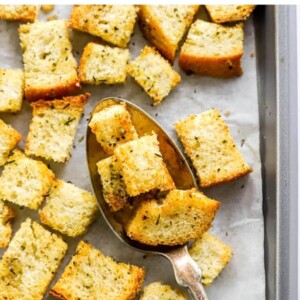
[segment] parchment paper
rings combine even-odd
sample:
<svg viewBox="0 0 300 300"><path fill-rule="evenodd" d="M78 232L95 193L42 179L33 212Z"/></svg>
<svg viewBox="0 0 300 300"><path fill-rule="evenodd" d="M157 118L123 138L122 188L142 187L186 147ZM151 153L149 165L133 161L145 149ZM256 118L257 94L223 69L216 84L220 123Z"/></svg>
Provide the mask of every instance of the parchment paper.
<svg viewBox="0 0 300 300"><path fill-rule="evenodd" d="M241 179L204 190L205 194L220 201L222 205L217 214L211 232L233 248L234 256L229 264L211 286L206 289L210 300L241 300L265 299L264 249L263 244L264 237L262 207L262 188L261 167L259 151L259 127L254 29L253 23L251 19L245 23L244 53L242 63L244 74L239 78L222 80L193 75L188 76L181 71L176 61L175 68L182 77L182 81L161 104L156 107L151 106L152 101L129 76L125 85L117 86L102 85L98 86L85 86L82 92L89 91L91 95L76 135L75 144L70 161L65 164L49 163L57 177L66 181L71 181L76 185L92 192L86 161L85 139L80 143L80 138L85 136L88 115L98 101L105 97L118 96L128 99L145 110L159 122L181 148L172 125L175 121L212 108L220 109L239 148L247 161L253 168L253 173ZM133 250L118 240L103 219L99 212L97 217L86 235L75 239L64 237L69 245L68 253L51 285L55 283L74 252L79 240L84 239L114 259L145 267L146 271L145 285L155 281L160 281L176 286L172 268L169 262L164 257L144 255ZM19 45L18 28L20 24L0 21L0 68L23 68L21 50ZM31 116L31 109L25 101L22 110L19 114L0 114L0 118L12 125L23 134L22 149L27 135ZM89 41L94 41L98 39L87 34L74 31L72 35L74 55L79 61L84 45ZM12 205L18 213L13 225L13 234L17 231L21 223L29 216L33 219L39 221L38 212ZM129 46L133 59L147 43L137 25ZM55 12L46 14L40 13L39 19L46 19L50 14L57 13L60 18L69 18L71 6L56 6ZM44 299L55 299L47 294ZM5 250L0 250L1 256Z"/></svg>

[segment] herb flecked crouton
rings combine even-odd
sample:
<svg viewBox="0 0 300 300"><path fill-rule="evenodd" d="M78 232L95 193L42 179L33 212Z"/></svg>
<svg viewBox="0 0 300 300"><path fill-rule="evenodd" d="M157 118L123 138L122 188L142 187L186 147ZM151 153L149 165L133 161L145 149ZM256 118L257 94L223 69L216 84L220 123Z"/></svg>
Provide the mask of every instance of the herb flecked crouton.
<svg viewBox="0 0 300 300"><path fill-rule="evenodd" d="M196 115L192 115L174 124L177 133L184 147L186 153L190 158L197 173L201 187L208 187L217 184L230 181L252 172L252 168L248 165L237 148L235 143L230 133L229 129L221 115L219 110L214 109Z"/></svg>
<svg viewBox="0 0 300 300"><path fill-rule="evenodd" d="M20 228L16 233L9 245L0 262L0 283L1 299L17 300L22 299L29 299L42 300L46 291L58 268L67 250L67 244L61 238L45 229L37 223L32 221L28 218L25 222L22 223Z"/></svg>
<svg viewBox="0 0 300 300"><path fill-rule="evenodd" d="M26 140L25 153L28 155L33 155L42 157L48 160L52 160L58 162L65 162L71 157L71 151L78 125L84 110L84 106L87 101L90 94L87 93L82 95L66 97L60 100L45 101L41 100L31 103L33 110L33 117L30 125L30 129Z"/></svg>
<svg viewBox="0 0 300 300"><path fill-rule="evenodd" d="M36 20L39 10L39 6L35 5L0 5L0 20L18 21L25 22L33 22Z"/></svg>
<svg viewBox="0 0 300 300"><path fill-rule="evenodd" d="M13 209L8 206L4 204L4 202L0 200L0 248L2 248L6 247L9 243L11 237L12 231L11 224L10 220L14 218L15 217L15 213Z"/></svg>
<svg viewBox="0 0 300 300"><path fill-rule="evenodd" d="M179 56L179 64L182 69L188 73L192 73L207 76L226 78L238 76L242 75L241 60L243 53L243 44L244 34L242 24L238 24L234 26L225 26L200 20L198 20L192 24L186 40L181 49L181 52Z"/></svg>
<svg viewBox="0 0 300 300"><path fill-rule="evenodd" d="M229 262L232 256L232 249L228 246L223 243L218 239L212 235L208 233L204 233L200 239L198 239L194 242L189 250L190 255L195 261L198 265L202 272L202 277L201 282L205 285L210 285L213 281L226 266Z"/></svg>
<svg viewBox="0 0 300 300"><path fill-rule="evenodd" d="M136 295L140 290L144 280L145 273L143 269L139 267L123 263L117 263L110 257L106 256L101 252L85 242L81 241L78 245L75 254L65 269L61 277L51 290L50 293L54 296L61 299L100 299L123 300L129 300L134 299Z"/></svg>

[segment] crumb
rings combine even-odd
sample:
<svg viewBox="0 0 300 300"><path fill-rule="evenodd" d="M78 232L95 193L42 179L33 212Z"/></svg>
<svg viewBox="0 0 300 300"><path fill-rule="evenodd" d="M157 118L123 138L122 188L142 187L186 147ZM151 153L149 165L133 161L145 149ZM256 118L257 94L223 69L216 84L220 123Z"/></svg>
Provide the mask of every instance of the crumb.
<svg viewBox="0 0 300 300"><path fill-rule="evenodd" d="M255 57L255 53L253 51L250 55L251 58L254 58Z"/></svg>
<svg viewBox="0 0 300 300"><path fill-rule="evenodd" d="M241 146L242 148L245 142L245 139L242 139L241 142Z"/></svg>
<svg viewBox="0 0 300 300"><path fill-rule="evenodd" d="M53 11L53 10L55 6L56 5L43 5L42 4L41 9L44 13L47 13Z"/></svg>
<svg viewBox="0 0 300 300"><path fill-rule="evenodd" d="M54 14L50 16L47 18L47 21L56 20L58 19L58 15L56 14Z"/></svg>
<svg viewBox="0 0 300 300"><path fill-rule="evenodd" d="M245 188L244 187L244 183L242 186L241 184L241 189Z"/></svg>
<svg viewBox="0 0 300 300"><path fill-rule="evenodd" d="M229 116L231 114L229 110L225 111L224 114L225 116Z"/></svg>

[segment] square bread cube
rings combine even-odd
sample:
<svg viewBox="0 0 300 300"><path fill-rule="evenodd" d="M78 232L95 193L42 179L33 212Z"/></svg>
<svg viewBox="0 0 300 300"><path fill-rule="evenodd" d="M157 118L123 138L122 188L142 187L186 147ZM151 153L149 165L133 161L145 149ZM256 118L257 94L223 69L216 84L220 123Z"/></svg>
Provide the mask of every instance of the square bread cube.
<svg viewBox="0 0 300 300"><path fill-rule="evenodd" d="M0 5L0 20L18 21L27 22L33 22L36 20L39 10L39 6L35 5Z"/></svg>
<svg viewBox="0 0 300 300"><path fill-rule="evenodd" d="M181 40L191 24L195 15L198 11L200 7L199 5L140 5L139 13L139 23L144 35L152 45L154 45L159 52L173 64L175 59L175 55Z"/></svg>
<svg viewBox="0 0 300 300"><path fill-rule="evenodd" d="M232 22L239 21L243 21L247 19L250 15L254 9L256 5L207 5L205 6L213 22L218 23Z"/></svg>
<svg viewBox="0 0 300 300"><path fill-rule="evenodd" d="M23 100L24 90L24 74L22 70L16 69L0 69L0 112L17 112L21 110Z"/></svg>
<svg viewBox="0 0 300 300"><path fill-rule="evenodd" d="M172 68L169 62L160 55L154 48L146 46L141 52L141 53L135 60L130 62L127 67L127 71L129 75L135 79L135 80L145 91L153 100L155 105L159 104L170 92L181 80L180 75L174 70Z"/></svg>
<svg viewBox="0 0 300 300"><path fill-rule="evenodd" d="M134 25L136 20L137 10L134 5L74 5L70 17L69 24L70 28L79 30L99 37L105 41L110 43L119 47L125 48L127 45L133 32Z"/></svg>
<svg viewBox="0 0 300 300"><path fill-rule="evenodd" d="M85 242L81 241L78 245L75 254L65 269L61 277L51 290L50 294L61 299L94 299L127 300L134 299L143 284L145 273L143 269L139 267L123 263L117 263L110 257L106 256L101 252Z"/></svg>
<svg viewBox="0 0 300 300"><path fill-rule="evenodd" d="M171 176L163 160L159 147L159 143L156 134L154 133L151 135L142 137L138 139L119 146L115 150L115 156L121 164L121 174L123 177L126 187L127 192L130 196L134 196L154 190L166 191L175 188L175 185Z"/></svg>
<svg viewBox="0 0 300 300"><path fill-rule="evenodd" d="M111 47L98 44L94 43L89 43L84 49L84 51L80 61L78 75L81 82L89 84L98 85L102 83L107 84L117 84L124 83L126 79L126 67L129 60L130 56L129 50L115 47Z"/></svg>
<svg viewBox="0 0 300 300"><path fill-rule="evenodd" d="M208 187L217 184L230 181L252 172L252 169L246 162L239 151L229 131L229 129L221 115L219 110L214 109L196 115L192 115L174 124L177 133L185 149L186 154L189 156L197 173L201 187Z"/></svg>
<svg viewBox="0 0 300 300"><path fill-rule="evenodd" d="M41 99L52 99L63 96L76 91L80 88L79 80L77 76L77 63L72 53L72 47L69 35L69 31L66 20L54 20L46 22L38 21L31 24L24 24L19 27L19 32L23 54L23 58L25 73L25 96L28 101L35 101Z"/></svg>
<svg viewBox="0 0 300 300"><path fill-rule="evenodd" d="M69 236L74 237L81 235L86 232L87 229L94 219L98 208L97 202L94 196L90 193L73 185L73 184L65 182L61 180L55 180L50 189L49 194L45 197L46 203L44 207L39 212L42 223Z"/></svg>
<svg viewBox="0 0 300 300"><path fill-rule="evenodd" d="M107 158L102 160L97 163L98 172L100 176L102 185L104 199L112 211L116 211L120 210L125 207L128 203L128 199L129 197L126 191L126 187L121 174L121 165L113 155Z"/></svg>
<svg viewBox="0 0 300 300"><path fill-rule="evenodd" d="M212 235L208 233L204 233L200 239L198 239L194 242L189 250L190 255L195 261L198 265L202 272L202 277L201 282L205 285L210 285L213 281L226 266L229 262L231 258L232 254L232 249L228 246L223 243L218 239Z"/></svg>
<svg viewBox="0 0 300 300"><path fill-rule="evenodd" d="M0 248L2 248L6 247L9 243L11 237L12 231L11 224L10 220L14 218L15 217L15 213L13 209L8 206L4 204L4 202L0 200Z"/></svg>
<svg viewBox="0 0 300 300"><path fill-rule="evenodd" d="M182 245L193 239L201 237L204 232L208 231L220 205L220 202L209 198L195 189L189 190L171 190L166 197L162 199L161 203L155 200L141 202L134 215L124 227L129 238L144 244L153 246L162 245L169 246Z"/></svg>
<svg viewBox="0 0 300 300"><path fill-rule="evenodd" d="M188 73L193 73L206 76L226 78L238 76L242 75L241 60L243 53L243 44L244 34L242 24L238 24L234 26L225 26L200 20L198 20L192 24L186 40L181 49L181 52L179 58L179 64L182 69Z"/></svg>
<svg viewBox="0 0 300 300"><path fill-rule="evenodd" d="M28 155L33 155L43 157L45 159L63 163L69 160L78 125L84 110L84 106L88 99L89 94L66 97L60 100L46 101L40 100L31 104L33 111L33 117L30 126L29 132L26 140L25 153Z"/></svg>
<svg viewBox="0 0 300 300"><path fill-rule="evenodd" d="M7 124L3 121L0 118L0 166L2 166L5 164L9 157L10 152L15 148L18 143L22 138L22 135L11 126Z"/></svg>
<svg viewBox="0 0 300 300"><path fill-rule="evenodd" d="M161 282L153 282L145 287L142 294L140 298L140 300L186 300L187 296L183 292L178 289L172 288L171 286L162 284Z"/></svg>
<svg viewBox="0 0 300 300"><path fill-rule="evenodd" d="M24 153L17 149L12 152L12 153L5 165L0 178L0 200L6 200L21 206L25 206L33 209L37 209L43 201L44 197L48 192L54 178L54 174L43 162L35 160L26 156Z"/></svg>
<svg viewBox="0 0 300 300"><path fill-rule="evenodd" d="M130 115L126 108L126 103L121 103L107 107L98 112L93 114L92 118L89 124L90 129L96 136L97 141L100 143L103 149L107 154L112 155L114 151L117 146L128 142L137 139L138 137L136 130L132 123Z"/></svg>
<svg viewBox="0 0 300 300"><path fill-rule="evenodd" d="M40 300L44 299L44 295L60 264L67 250L67 244L61 238L45 229L37 223L32 221L28 218L25 222L22 223L20 228L16 233L0 262L0 283L1 299L13 300L28 299Z"/></svg>

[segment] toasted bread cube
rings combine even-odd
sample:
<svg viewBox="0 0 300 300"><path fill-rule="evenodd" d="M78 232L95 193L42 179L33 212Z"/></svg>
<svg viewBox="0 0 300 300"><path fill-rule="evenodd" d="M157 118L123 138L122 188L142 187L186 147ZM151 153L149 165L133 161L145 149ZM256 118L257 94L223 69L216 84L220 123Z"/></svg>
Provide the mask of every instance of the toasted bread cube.
<svg viewBox="0 0 300 300"><path fill-rule="evenodd" d="M42 100L32 103L31 104L33 111L33 117L30 125L30 129L26 141L25 153L28 155L33 155L42 157L48 160L52 160L58 162L65 162L70 159L72 147L79 122L83 112L85 103L88 101L89 94L66 97L61 100L46 101Z"/></svg>
<svg viewBox="0 0 300 300"><path fill-rule="evenodd" d="M115 84L124 83L126 79L126 67L130 56L129 49L115 48L94 43L89 43L84 49L84 51L80 61L79 69L79 73L78 75L81 82L89 84L98 85L102 83L109 84Z"/></svg>
<svg viewBox="0 0 300 300"><path fill-rule="evenodd" d="M159 147L159 143L156 134L153 134L149 136L144 136L138 139L119 146L115 150L115 156L121 164L121 174L123 177L126 187L127 192L130 196L134 196L154 190L166 191L175 188L175 185L171 176L163 160Z"/></svg>
<svg viewBox="0 0 300 300"><path fill-rule="evenodd" d="M128 74L135 79L135 80L145 91L153 100L155 105L159 104L170 92L181 80L180 75L174 70L172 68L168 61L166 60L153 48L146 46L141 52L141 54L133 61L128 64L127 69Z"/></svg>
<svg viewBox="0 0 300 300"><path fill-rule="evenodd" d="M179 66L188 73L190 72L206 76L226 78L238 76L242 75L241 60L243 53L243 44L244 34L242 26L239 24L230 27L198 20L192 24L188 34L187 39L182 47L179 59Z"/></svg>
<svg viewBox="0 0 300 300"><path fill-rule="evenodd" d="M180 139L184 146L186 154L189 156L197 173L201 187L208 187L217 184L230 181L252 172L252 168L247 164L236 146L235 142L230 134L229 129L221 115L219 110L214 109L196 115L192 115L182 120L175 123L175 129Z"/></svg>
<svg viewBox="0 0 300 300"><path fill-rule="evenodd" d="M212 235L208 233L204 233L201 238L196 240L191 247L189 251L191 257L195 260L202 272L202 277L201 282L205 285L210 285L213 281L226 266L229 262L231 258L232 254L232 249L228 246L224 244L218 239Z"/></svg>
<svg viewBox="0 0 300 300"><path fill-rule="evenodd" d="M17 149L15 149L9 158L0 177L0 200L6 200L19 205L28 207L32 209L37 209L43 201L44 197L48 192L54 178L54 173L42 162L27 157L24 153Z"/></svg>
<svg viewBox="0 0 300 300"><path fill-rule="evenodd" d="M4 204L4 202L0 200L0 248L2 248L6 247L9 243L11 237L12 231L11 224L10 220L14 218L15 217L15 213L13 209L8 206Z"/></svg>
<svg viewBox="0 0 300 300"><path fill-rule="evenodd" d="M17 300L22 299L27 299L42 300L47 288L54 276L67 250L67 244L61 238L45 229L37 223L32 221L28 218L21 226L13 238L8 248L4 254L0 262L0 283L1 299Z"/></svg>
<svg viewBox="0 0 300 300"><path fill-rule="evenodd" d="M7 124L0 119L0 166L2 166L5 164L9 157L10 152L15 148L18 143L22 138L22 135L11 126Z"/></svg>
<svg viewBox="0 0 300 300"><path fill-rule="evenodd" d="M61 277L49 293L60 299L94 299L129 300L134 299L141 287L144 280L145 273L143 269L139 267L122 263L117 263L110 257L106 256L101 252L85 242L81 241L78 245L75 254L65 269Z"/></svg>
<svg viewBox="0 0 300 300"><path fill-rule="evenodd" d="M72 184L59 180L55 180L50 189L49 193L46 197L46 204L39 212L42 223L69 236L74 237L81 235L86 232L87 229L94 219L95 215L98 210L97 202L94 196L88 192L75 186Z"/></svg>
<svg viewBox="0 0 300 300"><path fill-rule="evenodd" d="M153 246L162 245L171 246L178 245L182 245L193 239L201 237L204 232L208 231L220 205L220 202L209 198L195 189L189 190L171 190L161 203L156 200L145 201L141 203L134 215L125 226L126 234L132 239L141 243Z"/></svg>
<svg viewBox="0 0 300 300"><path fill-rule="evenodd" d="M143 293L140 298L140 300L186 300L187 296L181 291L177 289L175 289L168 285L165 285L160 282L153 282L144 288Z"/></svg>
<svg viewBox="0 0 300 300"><path fill-rule="evenodd" d="M134 5L74 5L70 16L69 25L72 29L76 29L102 38L103 40L119 47L125 48L127 45L133 32L134 25L136 20L137 10Z"/></svg>
<svg viewBox="0 0 300 300"><path fill-rule="evenodd" d="M21 110L23 98L24 90L24 74L22 70L16 69L0 69L0 112L17 112Z"/></svg>
<svg viewBox="0 0 300 300"><path fill-rule="evenodd" d="M201 6L197 5L140 5L139 15L140 25L144 35L149 41L153 45L159 50L161 54L173 64L174 63L175 55L181 40L191 24L195 15Z"/></svg>
<svg viewBox="0 0 300 300"><path fill-rule="evenodd" d="M121 165L114 156L111 156L102 160L97 163L98 172L101 178L102 187L103 191L103 195L104 199L109 206L112 211L117 211L122 209L128 202L129 197L126 191L126 187L121 174Z"/></svg>
<svg viewBox="0 0 300 300"><path fill-rule="evenodd" d="M19 27L20 40L23 51L23 58L25 73L25 96L28 101L33 101L41 99L53 99L57 97L61 97L73 92L77 91L80 87L79 81L77 77L77 64L75 59L72 54L72 46L69 37L69 32L66 20L55 20L46 22L38 21L32 24L24 24Z"/></svg>
<svg viewBox="0 0 300 300"><path fill-rule="evenodd" d="M94 114L89 124L90 129L96 136L97 141L100 143L103 149L107 154L111 155L114 153L114 149L119 145L126 143L133 140L136 140L138 137L136 130L132 123L130 114L126 109L126 103L120 103L122 104L113 105L106 108Z"/></svg>
<svg viewBox="0 0 300 300"><path fill-rule="evenodd" d="M218 23L232 22L239 21L243 21L247 19L255 8L255 5L207 5L205 6L213 22Z"/></svg>
<svg viewBox="0 0 300 300"><path fill-rule="evenodd" d="M36 20L39 10L39 6L35 5L0 5L0 20L18 21L27 22L33 22Z"/></svg>

